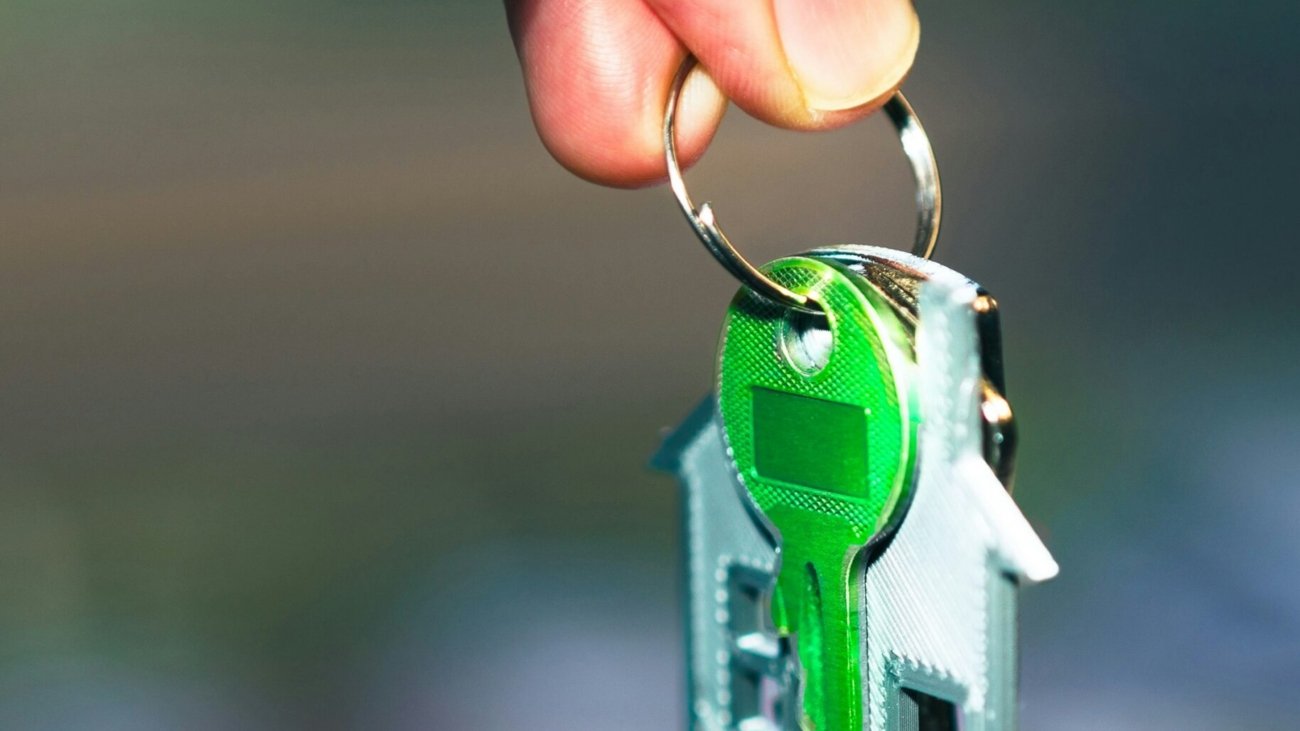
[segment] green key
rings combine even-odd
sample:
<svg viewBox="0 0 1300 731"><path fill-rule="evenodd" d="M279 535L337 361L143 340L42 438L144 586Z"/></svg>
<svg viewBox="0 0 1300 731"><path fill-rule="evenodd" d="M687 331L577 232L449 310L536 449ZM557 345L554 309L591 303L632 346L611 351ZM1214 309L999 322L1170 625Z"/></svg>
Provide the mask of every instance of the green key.
<svg viewBox="0 0 1300 731"><path fill-rule="evenodd" d="M860 580L866 546L889 531L906 503L914 474L918 416L909 379L914 368L909 336L884 297L838 263L799 257L777 260L763 269L779 284L809 298L819 312L811 313L776 304L743 290L732 303L724 326L719 369L718 406L736 470L750 497L780 537L780 568L772 602L772 623L779 633L793 638L802 672L803 726L821 731L860 731L862 727Z"/></svg>

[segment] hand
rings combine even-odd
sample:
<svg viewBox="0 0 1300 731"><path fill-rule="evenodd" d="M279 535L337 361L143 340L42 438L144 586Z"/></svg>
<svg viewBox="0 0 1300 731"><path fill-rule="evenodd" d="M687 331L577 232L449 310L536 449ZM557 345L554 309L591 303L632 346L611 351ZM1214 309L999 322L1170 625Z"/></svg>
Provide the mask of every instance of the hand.
<svg viewBox="0 0 1300 731"><path fill-rule="evenodd" d="M910 0L505 0L510 26L522 65L532 114L543 143L558 161L578 176L606 185L633 187L662 180L666 175L661 138L662 115L670 83L686 53L693 53L701 63L686 81L678 113L679 154L686 165L699 159L720 122L728 99L759 120L790 129L817 130L838 127L867 115L884 102L910 69L919 41L919 22Z"/></svg>

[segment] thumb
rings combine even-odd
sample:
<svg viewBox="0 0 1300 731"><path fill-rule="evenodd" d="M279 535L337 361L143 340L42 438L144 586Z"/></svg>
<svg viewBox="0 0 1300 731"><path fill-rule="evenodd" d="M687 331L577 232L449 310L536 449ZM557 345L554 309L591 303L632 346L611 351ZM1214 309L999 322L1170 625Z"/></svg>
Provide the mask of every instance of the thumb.
<svg viewBox="0 0 1300 731"><path fill-rule="evenodd" d="M724 93L748 113L772 124L799 129L822 129L847 123L878 107L902 81L912 63L919 44L919 22L911 0L772 0L768 3L738 4L733 0L648 0L649 4L700 61Z"/></svg>
<svg viewBox="0 0 1300 731"><path fill-rule="evenodd" d="M919 24L910 0L776 0L773 4L776 23L788 62L810 110L835 111L858 107L884 95L900 84L914 58L919 41Z"/></svg>

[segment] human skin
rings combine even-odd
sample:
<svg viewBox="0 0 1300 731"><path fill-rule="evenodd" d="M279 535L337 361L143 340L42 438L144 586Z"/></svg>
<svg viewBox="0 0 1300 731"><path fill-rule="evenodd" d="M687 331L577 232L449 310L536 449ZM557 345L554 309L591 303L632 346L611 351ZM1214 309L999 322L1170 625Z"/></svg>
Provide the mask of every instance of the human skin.
<svg viewBox="0 0 1300 731"><path fill-rule="evenodd" d="M662 114L672 79L688 52L701 62L686 82L678 113L678 141L680 158L689 165L702 155L722 119L728 100L758 119L786 129L823 130L844 126L873 112L900 85L912 63L919 41L919 21L910 0L506 0L507 15L523 71L532 116L541 140L557 161L574 173L593 182L618 187L635 187L659 182L666 177L661 138Z"/></svg>

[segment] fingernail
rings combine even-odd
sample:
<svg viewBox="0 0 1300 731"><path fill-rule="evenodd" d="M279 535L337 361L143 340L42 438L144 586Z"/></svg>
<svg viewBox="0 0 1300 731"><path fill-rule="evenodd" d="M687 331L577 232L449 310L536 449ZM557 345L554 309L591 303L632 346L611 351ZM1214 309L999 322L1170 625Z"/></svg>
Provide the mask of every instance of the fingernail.
<svg viewBox="0 0 1300 731"><path fill-rule="evenodd" d="M702 154L725 112L728 102L716 83L702 66L697 65L688 75L683 85L677 115L677 138L681 144L679 151L684 165L690 165ZM656 127L655 146L663 146Z"/></svg>
<svg viewBox="0 0 1300 731"><path fill-rule="evenodd" d="M682 118L709 125L715 125L725 110L727 103L726 98L703 66L696 65L687 76L683 84L680 101Z"/></svg>
<svg viewBox="0 0 1300 731"><path fill-rule="evenodd" d="M775 17L786 58L809 107L814 110L833 111L854 108L877 98L899 83L912 63L919 41L919 21L910 0L774 0Z"/></svg>

